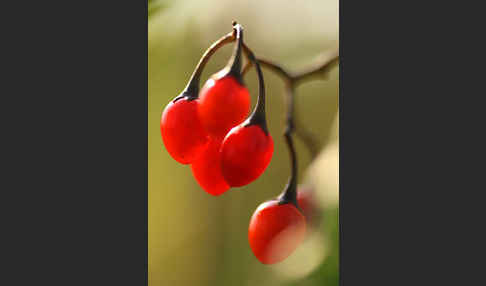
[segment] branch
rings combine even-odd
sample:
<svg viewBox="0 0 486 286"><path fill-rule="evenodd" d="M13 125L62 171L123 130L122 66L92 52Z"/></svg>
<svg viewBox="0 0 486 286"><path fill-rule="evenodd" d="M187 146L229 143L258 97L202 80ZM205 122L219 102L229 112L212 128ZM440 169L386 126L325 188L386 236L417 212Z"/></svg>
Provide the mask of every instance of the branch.
<svg viewBox="0 0 486 286"><path fill-rule="evenodd" d="M339 54L338 49L330 52L326 52L319 55L313 63L297 72L293 73L292 77L295 83L298 84L306 80L310 80L312 77L317 78L320 76L322 80L327 76L330 70L338 64L339 60Z"/></svg>
<svg viewBox="0 0 486 286"><path fill-rule="evenodd" d="M260 58L257 59L263 67L267 68L281 77L285 82L289 82L295 85L299 84L304 81L309 80L318 76L324 77L328 75L329 71L338 64L339 60L339 54L338 50L334 50L330 52L325 52L319 55L314 62L303 68L299 71L291 72L287 70L281 66L269 60ZM248 62L242 71L242 75L244 75L250 70L253 65L251 62ZM244 50L248 49L245 44L244 46L243 44Z"/></svg>
<svg viewBox="0 0 486 286"><path fill-rule="evenodd" d="M294 131L299 138L306 146L309 151L312 158L316 156L318 152L318 141L314 135L299 124L296 124L294 119L295 115L294 107L295 95L295 87L303 82L314 79L325 79L328 75L331 69L338 64L339 60L338 50L332 50L334 51L321 53L314 62L310 64L306 67L294 72L291 72L279 65L269 60L260 58L258 60L261 66L265 67L279 76L284 82L287 88L288 100L287 127L290 131ZM242 73L243 76L250 70L253 65L251 61L244 66ZM243 43L244 52L248 55L249 48Z"/></svg>

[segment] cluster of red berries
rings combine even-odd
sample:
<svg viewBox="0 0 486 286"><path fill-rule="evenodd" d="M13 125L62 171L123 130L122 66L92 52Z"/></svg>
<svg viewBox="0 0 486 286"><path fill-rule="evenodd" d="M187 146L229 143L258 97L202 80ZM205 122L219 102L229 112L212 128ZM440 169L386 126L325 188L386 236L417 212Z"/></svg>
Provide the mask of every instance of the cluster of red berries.
<svg viewBox="0 0 486 286"><path fill-rule="evenodd" d="M233 40L237 39L232 57L224 69L210 77L199 93L199 78L204 65L216 44L204 55L184 91L167 105L162 115L160 125L163 142L170 155L178 162L184 164L191 164L192 173L199 184L207 193L217 196L222 194L232 187L241 187L254 181L264 172L271 160L274 149L274 142L267 129L265 114L265 94L263 76L258 62L251 51L243 43L242 27L234 22ZM266 202L260 205L251 218L249 229L249 243L254 254L263 264L272 264L283 260L295 250L305 236L306 230L306 221L297 201L296 184L289 184L286 192L277 199ZM250 95L242 80L241 69L241 57L243 47L248 58L256 66L260 87L258 101L252 114L248 116L250 105Z"/></svg>
<svg viewBox="0 0 486 286"><path fill-rule="evenodd" d="M160 126L163 141L170 155L178 162L184 164L191 164L193 175L201 187L211 195L220 195L233 187L239 187L247 185L255 180L264 172L271 160L274 148L272 136L267 132L265 119L263 113L263 122L254 122L258 115L258 108L246 121L250 108L250 95L242 80L241 71L241 52L242 38L241 29L237 29L237 42L234 53L227 66L222 70L209 78L199 93L199 77L193 77L185 90L177 97L168 104L163 113Z"/></svg>

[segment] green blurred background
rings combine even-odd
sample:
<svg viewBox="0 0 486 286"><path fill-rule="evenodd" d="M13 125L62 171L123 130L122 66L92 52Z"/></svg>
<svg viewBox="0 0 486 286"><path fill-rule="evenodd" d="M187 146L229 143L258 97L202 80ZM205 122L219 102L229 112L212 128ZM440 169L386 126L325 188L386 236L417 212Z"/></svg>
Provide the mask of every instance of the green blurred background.
<svg viewBox="0 0 486 286"><path fill-rule="evenodd" d="M161 113L167 103L181 92L204 51L218 38L231 31L231 20L236 20L245 28L245 41L257 55L277 62L290 69L296 69L310 63L318 54L338 47L338 0L308 1L275 0L271 1L175 1L149 0L148 45L148 134L148 217L149 285L223 285L227 286L252 285L338 285L339 276L338 189L338 67L334 68L326 80L308 82L297 89L297 110L300 122L316 135L321 151L317 158L311 158L304 145L296 138L296 145L299 162L299 182L315 187L318 201L323 209L323 221L294 254L282 263L270 266L261 264L252 254L247 239L248 222L253 212L260 203L277 195L283 190L289 175L288 152L283 139L285 103L283 99L283 84L278 77L264 69L267 97L267 121L275 143L274 156L266 172L249 186L233 189L218 197L210 196L201 189L193 178L190 167L176 163L169 155L162 144L159 127ZM233 50L231 44L219 50L205 69L203 80L224 66ZM254 68L244 77L255 105L258 93L258 82Z"/></svg>

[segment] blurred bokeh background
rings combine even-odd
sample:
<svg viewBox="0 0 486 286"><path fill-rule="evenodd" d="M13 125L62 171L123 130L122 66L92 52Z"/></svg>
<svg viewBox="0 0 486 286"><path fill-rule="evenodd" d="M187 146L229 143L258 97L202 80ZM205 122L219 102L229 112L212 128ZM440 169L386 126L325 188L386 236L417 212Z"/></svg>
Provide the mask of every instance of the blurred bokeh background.
<svg viewBox="0 0 486 286"><path fill-rule="evenodd" d="M148 228L149 286L170 285L230 285L234 286L265 285L338 285L339 278L338 185L338 67L334 68L326 80L311 81L297 88L297 104L298 120L315 135L320 147L320 154L312 159L303 142L295 138L299 164L299 182L315 188L317 201L322 208L322 220L296 252L284 262L270 266L261 264L252 254L247 238L249 219L259 204L279 194L286 184L290 172L288 153L283 138L285 105L282 80L264 68L267 97L267 119L275 144L274 156L265 173L253 183L245 187L232 189L221 196L213 197L202 190L192 176L191 169L172 160L162 144L159 128L161 113L167 103L181 92L204 51L218 38L231 31L231 20L236 20L245 28L245 41L257 55L277 62L291 70L307 65L321 52L338 49L338 0L301 1L287 0L208 1L204 0L185 1L149 0L148 47ZM232 51L231 44L219 50L206 67L201 84L212 74L225 65ZM254 68L244 77L255 105L258 93L258 82Z"/></svg>

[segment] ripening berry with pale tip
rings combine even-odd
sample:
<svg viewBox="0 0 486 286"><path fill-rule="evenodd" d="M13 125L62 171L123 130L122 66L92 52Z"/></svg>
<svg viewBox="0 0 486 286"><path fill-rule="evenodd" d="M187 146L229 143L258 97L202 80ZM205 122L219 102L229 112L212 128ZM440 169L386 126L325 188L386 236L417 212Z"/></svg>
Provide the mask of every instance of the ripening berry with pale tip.
<svg viewBox="0 0 486 286"><path fill-rule="evenodd" d="M282 203L278 200L272 200L264 203L259 206L254 213L250 221L248 236L250 246L253 253L258 260L264 264L274 264L283 261L293 253L304 239L306 231L306 222L304 217L300 211L291 203Z"/></svg>

